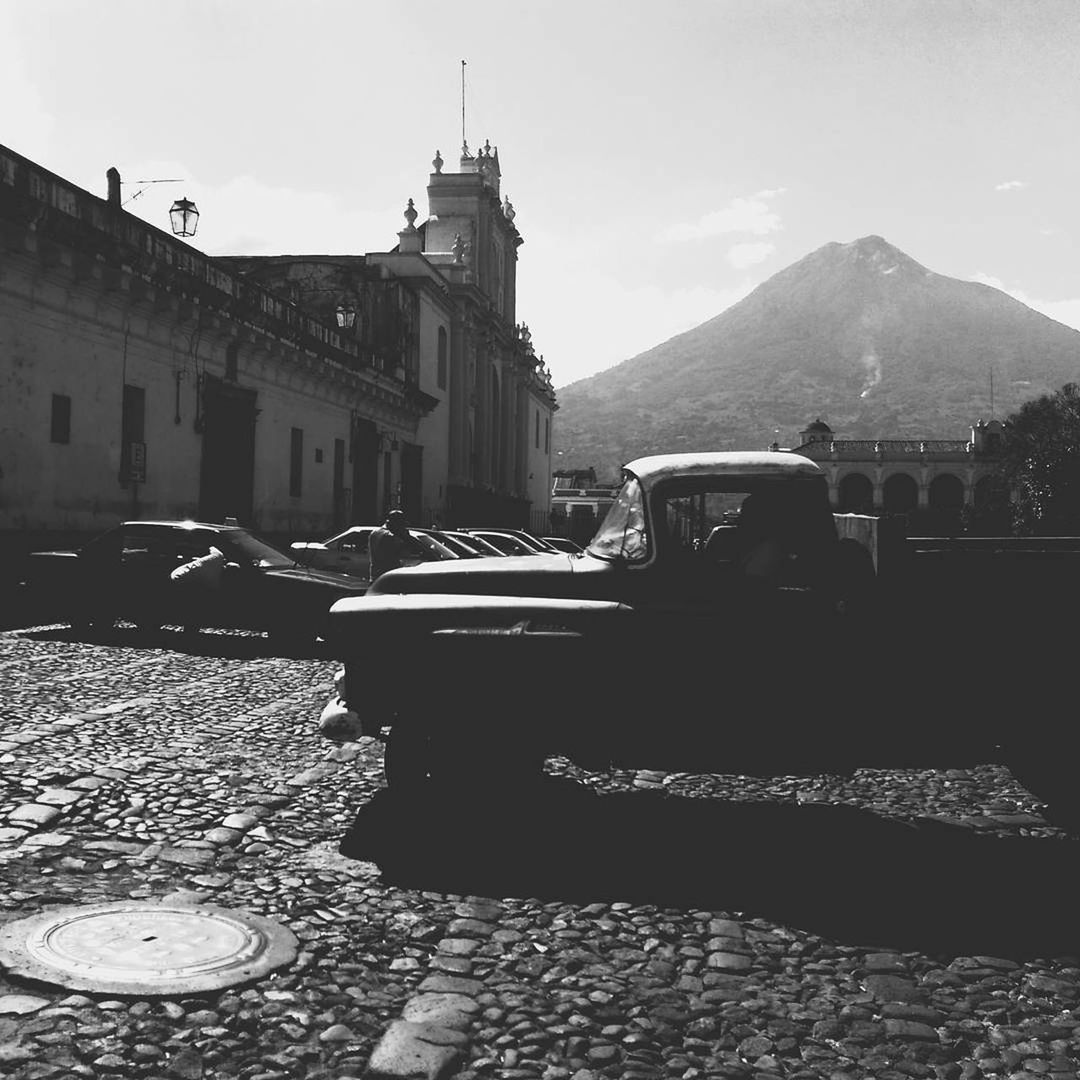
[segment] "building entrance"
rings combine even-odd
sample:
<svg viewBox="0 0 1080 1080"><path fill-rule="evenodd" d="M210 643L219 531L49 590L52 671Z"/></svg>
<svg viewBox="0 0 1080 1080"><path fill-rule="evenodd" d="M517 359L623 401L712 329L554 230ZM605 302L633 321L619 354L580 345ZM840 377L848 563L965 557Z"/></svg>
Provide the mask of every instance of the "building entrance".
<svg viewBox="0 0 1080 1080"><path fill-rule="evenodd" d="M203 389L203 440L199 508L200 519L209 522L222 522L227 517L234 517L242 524L252 526L253 510L254 459L256 407L256 392L232 385L212 376L206 376Z"/></svg>

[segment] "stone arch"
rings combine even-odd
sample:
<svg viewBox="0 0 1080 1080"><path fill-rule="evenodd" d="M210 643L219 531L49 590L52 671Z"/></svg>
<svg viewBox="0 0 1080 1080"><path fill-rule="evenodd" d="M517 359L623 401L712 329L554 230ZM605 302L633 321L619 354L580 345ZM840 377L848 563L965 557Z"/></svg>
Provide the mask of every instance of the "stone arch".
<svg viewBox="0 0 1080 1080"><path fill-rule="evenodd" d="M929 486L928 493L928 505L933 510L959 511L963 507L965 491L963 482L956 475L949 473L943 473L934 477Z"/></svg>
<svg viewBox="0 0 1080 1080"><path fill-rule="evenodd" d="M871 513L873 509L873 483L865 474L858 472L852 472L845 475L840 479L837 490L837 496L839 512L848 513Z"/></svg>
<svg viewBox="0 0 1080 1080"><path fill-rule="evenodd" d="M909 513L915 511L918 505L918 485L915 479L907 473L899 472L888 477L885 481L883 487L883 508L888 513Z"/></svg>

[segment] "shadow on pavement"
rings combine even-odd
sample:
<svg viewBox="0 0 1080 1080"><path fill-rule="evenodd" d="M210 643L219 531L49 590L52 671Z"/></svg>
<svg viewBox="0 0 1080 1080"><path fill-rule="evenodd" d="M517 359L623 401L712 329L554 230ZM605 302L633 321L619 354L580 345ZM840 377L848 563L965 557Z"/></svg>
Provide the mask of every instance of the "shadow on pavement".
<svg viewBox="0 0 1080 1080"><path fill-rule="evenodd" d="M616 900L692 910L717 910L761 917L845 943L958 955L992 955L1016 958L1080 954L1080 923L1076 918L1073 885L1080 843L1070 839L978 837L965 828L929 821L909 825L846 806L736 803L674 797L657 792L598 794L569 780L548 778L535 793L481 804L452 791L411 805L385 789L363 807L341 843L342 854L379 864L385 883L408 888L494 897L532 897L583 903Z"/></svg>
<svg viewBox="0 0 1080 1080"><path fill-rule="evenodd" d="M300 643L284 642L254 632L233 632L208 629L190 633L178 628L167 627L152 631L140 629L132 625L122 624L109 630L82 631L66 626L22 631L19 636L29 640L85 643L117 648L169 650L190 655L243 660L274 657L302 659L332 659L325 642Z"/></svg>

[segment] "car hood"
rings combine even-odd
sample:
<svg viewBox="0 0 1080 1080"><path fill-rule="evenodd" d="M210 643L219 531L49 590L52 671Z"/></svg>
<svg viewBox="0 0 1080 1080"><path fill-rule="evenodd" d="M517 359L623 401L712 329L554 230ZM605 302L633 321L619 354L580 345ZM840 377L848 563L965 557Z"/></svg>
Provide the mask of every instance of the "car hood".
<svg viewBox="0 0 1080 1080"><path fill-rule="evenodd" d="M605 598L603 583L611 578L611 564L587 555L553 554L549 556L516 556L443 561L396 569L380 576L370 589L371 594L440 593L550 597L555 598Z"/></svg>
<svg viewBox="0 0 1080 1080"><path fill-rule="evenodd" d="M286 568L266 568L262 572L265 576L275 580L297 582L305 582L316 587L332 588L351 593L361 593L367 590L367 583L354 576L329 571L312 569L301 566Z"/></svg>

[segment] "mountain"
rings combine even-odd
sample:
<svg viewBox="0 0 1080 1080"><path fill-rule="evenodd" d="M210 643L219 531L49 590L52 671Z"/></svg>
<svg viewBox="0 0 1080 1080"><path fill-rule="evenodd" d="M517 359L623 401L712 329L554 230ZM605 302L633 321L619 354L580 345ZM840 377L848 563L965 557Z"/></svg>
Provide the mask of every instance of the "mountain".
<svg viewBox="0 0 1080 1080"><path fill-rule="evenodd" d="M599 477L614 478L620 465L642 454L674 451L766 448L774 439L787 446L798 445L798 432L819 416L842 438L964 438L974 420L1006 416L1024 401L1080 379L1080 333L1033 310L998 289L933 273L879 236L870 236L848 243L829 243L773 276L740 301L707 322L602 372L559 389L555 432L556 468L596 467Z"/></svg>

